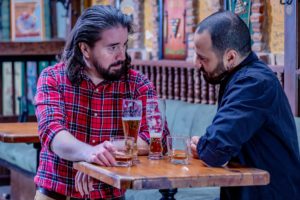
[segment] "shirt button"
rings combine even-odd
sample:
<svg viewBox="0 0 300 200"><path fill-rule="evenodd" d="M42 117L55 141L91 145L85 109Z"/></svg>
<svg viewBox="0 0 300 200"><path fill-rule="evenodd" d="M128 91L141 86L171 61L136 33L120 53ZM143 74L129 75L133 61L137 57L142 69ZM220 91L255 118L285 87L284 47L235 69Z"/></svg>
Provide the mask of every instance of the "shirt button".
<svg viewBox="0 0 300 200"><path fill-rule="evenodd" d="M99 92L99 89L98 88L94 91Z"/></svg>
<svg viewBox="0 0 300 200"><path fill-rule="evenodd" d="M97 117L97 113L94 113L94 116Z"/></svg>
<svg viewBox="0 0 300 200"><path fill-rule="evenodd" d="M96 141L94 140L92 140L93 145Z"/></svg>

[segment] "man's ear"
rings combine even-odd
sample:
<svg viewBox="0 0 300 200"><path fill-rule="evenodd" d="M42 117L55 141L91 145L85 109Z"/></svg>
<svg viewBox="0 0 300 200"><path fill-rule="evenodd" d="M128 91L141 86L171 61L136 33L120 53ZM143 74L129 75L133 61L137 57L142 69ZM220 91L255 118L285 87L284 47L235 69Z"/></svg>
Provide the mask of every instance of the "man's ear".
<svg viewBox="0 0 300 200"><path fill-rule="evenodd" d="M88 59L90 56L90 49L88 45L84 42L81 42L78 44L81 51L84 57Z"/></svg>
<svg viewBox="0 0 300 200"><path fill-rule="evenodd" d="M224 61L225 59L224 64L225 68L230 71L233 67L234 68L238 59L238 54L235 50L231 49L232 50L227 50L224 55Z"/></svg>

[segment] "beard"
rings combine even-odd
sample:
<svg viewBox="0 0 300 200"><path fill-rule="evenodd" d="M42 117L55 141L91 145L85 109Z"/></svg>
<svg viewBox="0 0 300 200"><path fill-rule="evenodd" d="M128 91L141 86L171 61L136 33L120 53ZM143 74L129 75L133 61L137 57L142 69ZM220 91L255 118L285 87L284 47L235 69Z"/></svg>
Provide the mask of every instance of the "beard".
<svg viewBox="0 0 300 200"><path fill-rule="evenodd" d="M201 71L203 74L205 81L209 83L210 84L214 85L219 84L226 78L229 73L229 71L225 69L224 64L221 62L219 62L217 66L215 72L214 70L214 74L218 74L216 75L211 75L207 73L204 69L205 68L201 68Z"/></svg>
<svg viewBox="0 0 300 200"><path fill-rule="evenodd" d="M107 69L105 68L100 64L96 61L94 59L93 65L95 66L96 70L101 77L105 80L112 81L120 80L121 77L127 73L128 69L128 67L126 61L118 61L109 65ZM117 69L114 69L116 65L117 66L120 65L121 65L121 67Z"/></svg>

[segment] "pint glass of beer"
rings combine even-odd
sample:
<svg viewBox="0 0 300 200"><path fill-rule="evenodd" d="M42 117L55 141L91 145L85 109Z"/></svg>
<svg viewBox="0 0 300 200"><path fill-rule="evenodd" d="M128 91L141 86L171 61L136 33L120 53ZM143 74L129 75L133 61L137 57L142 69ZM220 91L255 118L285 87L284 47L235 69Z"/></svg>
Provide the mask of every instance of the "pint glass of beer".
<svg viewBox="0 0 300 200"><path fill-rule="evenodd" d="M136 163L138 162L137 153L138 152L137 147L137 139L140 127L142 115L142 102L141 100L127 99L123 99L122 110L122 121L123 129L125 137L133 137L134 139L133 158L133 162Z"/></svg>
<svg viewBox="0 0 300 200"><path fill-rule="evenodd" d="M165 101L161 100L159 103L158 99L147 99L146 112L146 116L150 137L150 143L149 154L148 158L152 160L157 160L162 159L163 155L162 138L162 133L164 129L165 121Z"/></svg>

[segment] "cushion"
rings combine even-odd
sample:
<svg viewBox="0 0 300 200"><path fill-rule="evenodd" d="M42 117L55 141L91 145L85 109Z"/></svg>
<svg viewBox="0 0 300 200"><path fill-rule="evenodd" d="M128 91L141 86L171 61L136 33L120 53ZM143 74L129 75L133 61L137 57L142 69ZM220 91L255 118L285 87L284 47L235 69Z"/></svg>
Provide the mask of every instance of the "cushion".
<svg viewBox="0 0 300 200"><path fill-rule="evenodd" d="M173 100L166 100L166 117L170 131L171 135L179 135L192 136L196 135L200 136L204 134L206 129L208 125L210 125L212 121L217 109L217 105L198 104L194 104L181 101Z"/></svg>
<svg viewBox="0 0 300 200"><path fill-rule="evenodd" d="M16 166L26 171L33 173L35 173L37 164L36 160L37 156L37 152L35 148L34 149L33 144L21 143L4 143L0 142L0 158L4 160L5 160L11 164Z"/></svg>

